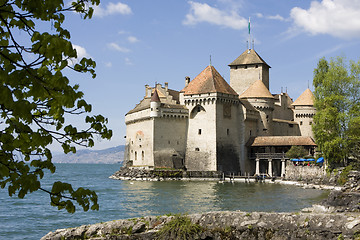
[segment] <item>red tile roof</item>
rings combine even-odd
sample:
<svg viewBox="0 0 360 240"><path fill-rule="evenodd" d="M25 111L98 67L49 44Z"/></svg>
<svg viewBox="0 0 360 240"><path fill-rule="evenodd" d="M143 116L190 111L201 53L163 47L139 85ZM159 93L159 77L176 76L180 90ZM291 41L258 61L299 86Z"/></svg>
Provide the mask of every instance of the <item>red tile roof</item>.
<svg viewBox="0 0 360 240"><path fill-rule="evenodd" d="M157 89L155 89L153 95L152 93L151 102L160 102L160 100Z"/></svg>
<svg viewBox="0 0 360 240"><path fill-rule="evenodd" d="M185 88L180 91L185 93L183 94L185 95L197 94L208 93L222 93L234 95L238 95L224 79L213 66L212 67L211 65L207 67L186 86Z"/></svg>
<svg viewBox="0 0 360 240"><path fill-rule="evenodd" d="M272 95L264 84L261 80L257 80L244 92L240 95L240 98L267 98L274 99L273 95Z"/></svg>
<svg viewBox="0 0 360 240"><path fill-rule="evenodd" d="M263 64L269 67L270 69L270 66L259 56L255 50L251 49L252 50L247 50L243 52L240 56L231 63L228 65L231 66L247 65L254 64Z"/></svg>
<svg viewBox="0 0 360 240"><path fill-rule="evenodd" d="M316 146L315 142L314 141L311 137L299 136L257 136L259 137L254 137L250 138L246 145L249 146L253 147L272 146L296 146L294 145L301 146Z"/></svg>
<svg viewBox="0 0 360 240"><path fill-rule="evenodd" d="M308 88L296 99L294 103L291 104L294 106L313 106L314 104L314 98L315 98L313 94L309 88Z"/></svg>

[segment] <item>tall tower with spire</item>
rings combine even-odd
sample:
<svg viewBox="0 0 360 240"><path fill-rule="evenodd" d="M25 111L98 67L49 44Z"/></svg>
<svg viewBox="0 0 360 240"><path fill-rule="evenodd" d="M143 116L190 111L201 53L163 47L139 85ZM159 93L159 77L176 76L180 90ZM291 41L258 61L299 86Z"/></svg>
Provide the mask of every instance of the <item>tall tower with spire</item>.
<svg viewBox="0 0 360 240"><path fill-rule="evenodd" d="M254 49L248 49L242 53L239 57L229 64L230 70L230 86L240 95L246 90L254 83L258 80L260 80L263 82L267 89L269 89L269 71L270 67L258 54Z"/></svg>
<svg viewBox="0 0 360 240"><path fill-rule="evenodd" d="M270 67L258 54L254 49L254 44L251 50L251 46L250 17L249 19L248 28L249 37L248 44L248 49L245 51L237 58L231 63L229 64L230 70L230 85L240 96L244 92L254 83L258 80L262 81L269 91L269 71Z"/></svg>

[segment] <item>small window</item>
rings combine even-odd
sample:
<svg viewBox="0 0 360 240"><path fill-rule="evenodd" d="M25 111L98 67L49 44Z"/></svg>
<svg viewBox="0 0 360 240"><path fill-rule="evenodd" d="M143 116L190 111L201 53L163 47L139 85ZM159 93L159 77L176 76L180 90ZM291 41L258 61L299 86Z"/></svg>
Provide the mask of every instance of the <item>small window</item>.
<svg viewBox="0 0 360 240"><path fill-rule="evenodd" d="M171 144L171 141L169 139L168 144Z"/></svg>
<svg viewBox="0 0 360 240"><path fill-rule="evenodd" d="M197 108L198 113L199 112L201 111L201 107L199 105Z"/></svg>
<svg viewBox="0 0 360 240"><path fill-rule="evenodd" d="M229 135L230 130L228 128L227 131L227 135Z"/></svg>
<svg viewBox="0 0 360 240"><path fill-rule="evenodd" d="M137 152L135 150L135 160L137 160Z"/></svg>
<svg viewBox="0 0 360 240"><path fill-rule="evenodd" d="M293 124L289 124L289 127L292 128L293 128Z"/></svg>
<svg viewBox="0 0 360 240"><path fill-rule="evenodd" d="M247 66L244 66L244 69L247 69Z"/></svg>
<svg viewBox="0 0 360 240"><path fill-rule="evenodd" d="M179 145L179 141L177 141L177 145Z"/></svg>
<svg viewBox="0 0 360 240"><path fill-rule="evenodd" d="M304 122L300 121L300 125L303 125L303 123Z"/></svg>
<svg viewBox="0 0 360 240"><path fill-rule="evenodd" d="M202 131L202 129L198 129L198 135L201 135Z"/></svg>
<svg viewBox="0 0 360 240"><path fill-rule="evenodd" d="M195 151L200 151L199 148L195 148Z"/></svg>
<svg viewBox="0 0 360 240"><path fill-rule="evenodd" d="M151 108L151 111L153 111L153 108Z"/></svg>
<svg viewBox="0 0 360 240"><path fill-rule="evenodd" d="M143 145L139 145L140 149L142 146Z"/></svg>
<svg viewBox="0 0 360 240"><path fill-rule="evenodd" d="M312 125L312 122L309 122L309 125Z"/></svg>
<svg viewBox="0 0 360 240"><path fill-rule="evenodd" d="M264 127L263 131L267 131L266 127L265 129Z"/></svg>
<svg viewBox="0 0 360 240"><path fill-rule="evenodd" d="M258 68L258 65L255 65L255 68Z"/></svg>
<svg viewBox="0 0 360 240"><path fill-rule="evenodd" d="M252 131L250 129L250 136L252 136Z"/></svg>
<svg viewBox="0 0 360 240"><path fill-rule="evenodd" d="M142 160L144 160L144 151L142 151Z"/></svg>

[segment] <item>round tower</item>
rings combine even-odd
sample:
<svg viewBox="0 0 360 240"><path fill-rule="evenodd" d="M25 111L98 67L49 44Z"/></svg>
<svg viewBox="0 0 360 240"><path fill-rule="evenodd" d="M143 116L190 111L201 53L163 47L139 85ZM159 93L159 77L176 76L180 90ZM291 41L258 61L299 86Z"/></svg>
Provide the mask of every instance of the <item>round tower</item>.
<svg viewBox="0 0 360 240"><path fill-rule="evenodd" d="M313 123L313 116L315 115L316 111L314 107L314 96L310 89L306 89L292 105L294 108L293 113L294 111L294 122L298 122L301 136L308 136L313 137L312 125Z"/></svg>
<svg viewBox="0 0 360 240"><path fill-rule="evenodd" d="M156 87L150 101L150 117L161 117L161 113L160 109L161 103Z"/></svg>
<svg viewBox="0 0 360 240"><path fill-rule="evenodd" d="M260 118L258 119L257 130L257 134L255 135L262 136L269 136L273 135L273 118L274 102L274 98L267 88L261 80L258 80L252 84L239 98L246 100L255 108L259 111Z"/></svg>

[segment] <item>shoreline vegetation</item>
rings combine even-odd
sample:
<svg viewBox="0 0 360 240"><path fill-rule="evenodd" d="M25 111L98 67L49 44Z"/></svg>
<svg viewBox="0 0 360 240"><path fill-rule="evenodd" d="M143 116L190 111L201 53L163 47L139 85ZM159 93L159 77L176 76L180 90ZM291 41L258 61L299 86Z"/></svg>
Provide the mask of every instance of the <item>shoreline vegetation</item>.
<svg viewBox="0 0 360 240"><path fill-rule="evenodd" d="M306 180L299 181L270 179L265 179L264 183L289 184L306 188L330 189L331 191L327 199L323 201L318 205L303 209L299 212L282 213L230 211L212 212L197 214L179 214L160 216L152 216L130 219L119 220L65 229L59 229L44 236L41 240L54 239L170 239L360 239L360 171L349 171L346 183L342 185L337 184L341 172L331 175L327 175L327 180L313 182ZM171 171L159 170L155 173L147 170L136 170L136 178L132 170L122 168L109 178L127 180L157 181L176 180L219 181L221 174L214 173L206 173L212 175L199 176L201 173L193 173L199 177L180 177L179 173L174 177L174 173L180 171ZM256 178L250 178L245 179L225 178L220 181L256 181ZM152 174L156 177L150 178L148 174ZM162 172L162 176L157 175Z"/></svg>

